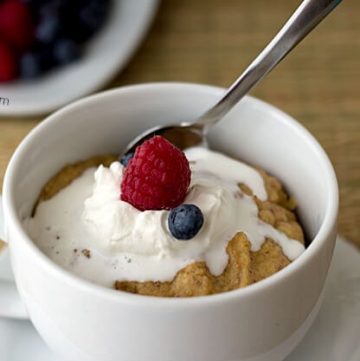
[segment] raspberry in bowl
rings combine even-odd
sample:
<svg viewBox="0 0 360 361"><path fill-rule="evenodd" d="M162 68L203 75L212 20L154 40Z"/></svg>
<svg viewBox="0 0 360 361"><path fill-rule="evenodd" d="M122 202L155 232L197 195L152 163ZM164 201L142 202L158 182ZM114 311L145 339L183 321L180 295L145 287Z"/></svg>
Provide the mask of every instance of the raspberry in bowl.
<svg viewBox="0 0 360 361"><path fill-rule="evenodd" d="M185 156L185 154L165 139L159 136L155 136L137 148L133 158L127 162L123 178L121 184L121 200L128 202L136 208L140 210L157 210L174 208L184 200L190 183L190 170L189 163Z"/></svg>
<svg viewBox="0 0 360 361"><path fill-rule="evenodd" d="M51 348L68 359L91 360L129 360L185 361L191 359L207 360L276 361L284 359L299 342L312 323L321 305L323 287L330 262L336 234L337 194L336 178L327 156L313 137L294 120L279 110L248 96L209 135L210 150L196 149L185 151L191 172L190 184L184 200L173 208L143 211L121 200L121 181L127 170L118 160L116 156L134 136L155 125L175 121L193 120L221 96L224 90L204 85L175 84L151 84L123 88L93 96L69 106L54 114L32 131L15 152L5 176L3 201L7 234L16 281L32 322ZM164 252L160 262L166 262L168 254L206 255L206 267L212 268L213 254L216 261L221 254L227 262L230 257L226 252L212 253L204 240L211 226L235 236L233 220L247 220L246 214L236 218L231 206L239 200L232 196L240 189L239 198L246 202L246 210L253 209L263 218L249 216L249 224L254 221L261 223L257 230L286 221L282 215L277 223L266 210L259 212L260 202L266 202L266 196L288 208L285 213L295 221L287 212L295 205L272 176L281 179L286 191L298 201L297 213L309 242L306 249L280 270L261 280L262 272L257 273L258 282L252 282L245 287L228 289L237 284L215 281L202 269L184 271L185 278L176 287L161 281L146 284L146 280L118 278L118 287L126 292L114 288L114 278L107 284L99 284L105 277L99 268L89 267L97 257L97 250L87 248L97 241L104 254L114 247L116 253L123 244L117 241L120 236L96 238L96 229L107 230L109 214L115 214L119 208L126 209L129 224L140 219L139 227L129 227L127 247L143 252L146 244L148 253L137 256L150 259L154 249ZM65 191L70 191L68 204L84 206L79 194L87 201L91 239L84 239L84 246L72 251L88 272L83 276L55 261L33 240L29 231L22 223L29 219L41 192L35 216L39 216L42 205L49 204ZM197 297L155 297L154 289L165 289L165 296L184 291L193 274L198 274L204 282L193 281ZM197 184L213 193L214 181L230 204L215 212L220 197L200 197ZM79 226L83 211L78 218L70 217L67 232L47 239L60 245ZM261 259L251 253L252 243L248 247L236 246L235 251L246 263ZM145 262L136 270L137 261L131 258L116 266L127 266L123 271L144 271ZM145 232L166 235L165 239L161 237L144 237L139 248L139 238L130 237L135 229L140 236ZM275 195L267 189L267 176L260 170L249 168L245 164L257 165L271 174L268 179ZM62 223L62 207L53 207L50 217ZM233 162L247 174L239 189L237 172ZM256 274L248 269L241 274L242 281L253 280ZM152 227L152 218L161 214L161 227ZM177 224L175 234L177 238L170 232L169 221ZM283 225L273 232L286 234L288 226ZM228 287L218 292L209 291L214 285ZM303 247L294 234L286 237ZM100 208L109 210L109 204L115 213L97 212ZM219 162L206 162L217 157L226 157ZM59 180L48 183L53 178L58 172ZM263 256L273 254L269 247ZM196 296L191 292L177 296ZM212 270L211 276L218 277L217 271ZM185 228L190 238L182 236ZM167 271L162 263L159 272ZM199 216L199 209L203 217L202 225ZM95 172L99 183L94 184ZM193 261L184 267L193 267ZM151 293L142 291L150 287ZM145 267L155 273L155 268ZM66 177L61 175L67 168Z"/></svg>

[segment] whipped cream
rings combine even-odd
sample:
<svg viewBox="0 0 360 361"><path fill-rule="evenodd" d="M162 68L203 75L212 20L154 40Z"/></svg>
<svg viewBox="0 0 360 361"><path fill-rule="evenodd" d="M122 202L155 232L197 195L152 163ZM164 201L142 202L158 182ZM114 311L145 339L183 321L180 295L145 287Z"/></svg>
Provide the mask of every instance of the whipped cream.
<svg viewBox="0 0 360 361"><path fill-rule="evenodd" d="M47 255L63 267L82 277L103 285L111 286L115 280L154 281L164 281L171 280L181 268L196 261L205 260L211 273L217 275L222 273L228 261L226 250L227 244L237 232L242 231L248 236L253 251L259 250L266 237L271 238L280 245L285 255L292 261L305 250L300 242L290 239L284 234L258 218L258 209L253 199L242 192L238 186L241 182L247 185L259 199L266 200L267 194L262 177L256 170L243 163L218 153L202 148L193 148L186 151L186 155L190 162L192 177L189 191L184 202L197 205L202 211L204 216L204 223L198 234L189 241L175 240L168 229L167 222L169 211L165 210L141 212L129 204L120 200L120 186L124 169L119 162L113 162L109 168L103 166L87 170L78 178L51 199L39 204L35 217L27 219L25 224L32 238ZM88 249L91 253L90 259L81 254L81 249Z"/></svg>

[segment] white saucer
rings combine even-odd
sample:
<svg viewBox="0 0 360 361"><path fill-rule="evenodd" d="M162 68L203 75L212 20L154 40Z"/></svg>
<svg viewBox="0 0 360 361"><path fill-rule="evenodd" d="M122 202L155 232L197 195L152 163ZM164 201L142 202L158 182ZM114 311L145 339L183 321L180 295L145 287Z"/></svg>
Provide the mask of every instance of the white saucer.
<svg viewBox="0 0 360 361"><path fill-rule="evenodd" d="M360 252L353 246L343 240L338 239L332 264L327 282L324 303L314 324L297 349L288 357L285 361L360 361ZM0 361L63 361L52 353L42 341L29 321L25 321L5 319L0 319Z"/></svg>
<svg viewBox="0 0 360 361"><path fill-rule="evenodd" d="M105 27L89 44L86 55L79 61L69 66L57 69L40 79L29 82L16 81L10 84L0 84L0 97L9 98L9 106L0 106L0 116L36 115L50 112L76 99L91 93L105 85L115 74L119 70L124 67L142 40L154 16L159 0L114 0L114 6L111 12L110 18Z"/></svg>

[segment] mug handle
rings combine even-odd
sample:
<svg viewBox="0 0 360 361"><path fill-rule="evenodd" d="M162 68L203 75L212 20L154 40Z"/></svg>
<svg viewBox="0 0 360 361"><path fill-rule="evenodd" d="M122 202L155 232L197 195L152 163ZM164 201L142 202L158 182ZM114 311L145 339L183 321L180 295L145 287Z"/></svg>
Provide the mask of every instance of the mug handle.
<svg viewBox="0 0 360 361"><path fill-rule="evenodd" d="M28 315L24 306L20 298L17 290L15 284L10 262L9 252L8 247L0 244L0 317L14 318L19 319L27 319ZM0 193L0 242L6 239L5 234L5 225L3 207L2 198Z"/></svg>

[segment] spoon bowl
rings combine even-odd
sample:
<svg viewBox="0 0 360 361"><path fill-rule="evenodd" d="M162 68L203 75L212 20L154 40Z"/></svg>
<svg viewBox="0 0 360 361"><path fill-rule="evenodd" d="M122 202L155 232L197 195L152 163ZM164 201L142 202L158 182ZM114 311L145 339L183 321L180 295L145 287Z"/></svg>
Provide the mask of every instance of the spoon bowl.
<svg viewBox="0 0 360 361"><path fill-rule="evenodd" d="M196 123L188 123L184 122L179 124L174 125L160 126L153 127L149 129L142 133L131 141L124 150L123 155L130 155L134 153L137 146L141 145L145 141L150 138L156 135L159 135L163 137L179 148L183 150L191 147L198 146L208 147L208 143L206 138L203 133L203 129L200 127L198 127Z"/></svg>
<svg viewBox="0 0 360 361"><path fill-rule="evenodd" d="M172 125L154 127L142 133L129 143L121 155L121 159L130 158L135 151L135 148L148 139L155 135L161 135L181 149L185 149L194 146L207 146L206 135L209 129L218 122L255 86L303 39L343 0L304 0L278 33L232 85L217 103L194 122L188 122Z"/></svg>

